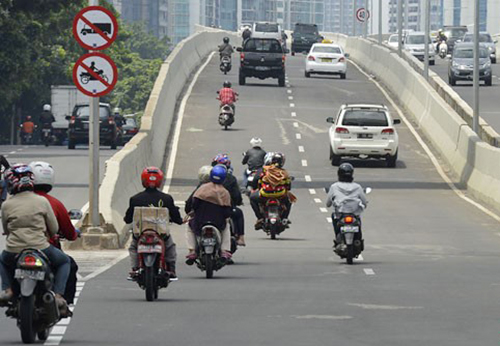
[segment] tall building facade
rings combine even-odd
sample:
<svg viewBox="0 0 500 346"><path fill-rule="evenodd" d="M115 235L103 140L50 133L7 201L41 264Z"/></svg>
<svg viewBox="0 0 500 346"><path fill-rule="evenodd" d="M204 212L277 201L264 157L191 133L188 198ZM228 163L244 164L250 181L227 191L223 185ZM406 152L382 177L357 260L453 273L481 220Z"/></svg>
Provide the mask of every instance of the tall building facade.
<svg viewBox="0 0 500 346"><path fill-rule="evenodd" d="M403 29L418 31L425 31L425 0L407 0L403 2ZM431 30L437 30L443 26L443 0L430 0L431 12L430 22ZM389 0L389 33L397 32L398 19L398 0Z"/></svg>
<svg viewBox="0 0 500 346"><path fill-rule="evenodd" d="M158 37L164 36L167 31L166 22L168 5L167 4L169 0L114 0L110 1L118 12L120 12L122 19L126 22L144 22L148 30Z"/></svg>
<svg viewBox="0 0 500 346"><path fill-rule="evenodd" d="M443 0L444 2L443 6L444 10L444 25L467 25L471 31L473 29L474 17L474 1L470 0ZM479 0L479 15L480 31L487 31L493 34L500 32L500 0Z"/></svg>

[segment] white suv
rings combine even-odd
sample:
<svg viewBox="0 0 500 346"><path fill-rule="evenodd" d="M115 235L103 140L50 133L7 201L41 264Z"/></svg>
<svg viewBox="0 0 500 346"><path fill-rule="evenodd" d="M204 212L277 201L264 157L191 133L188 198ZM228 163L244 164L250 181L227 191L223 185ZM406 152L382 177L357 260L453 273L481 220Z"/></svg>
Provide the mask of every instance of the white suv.
<svg viewBox="0 0 500 346"><path fill-rule="evenodd" d="M392 119L388 109L385 105L361 104L346 104L341 106L336 118L331 117L327 118L327 122L332 123L329 131L330 147L330 158L332 165L336 166L340 164L342 157L377 158L385 158L387 162L387 167L395 167L398 154L398 136L394 125L399 124L401 119Z"/></svg>

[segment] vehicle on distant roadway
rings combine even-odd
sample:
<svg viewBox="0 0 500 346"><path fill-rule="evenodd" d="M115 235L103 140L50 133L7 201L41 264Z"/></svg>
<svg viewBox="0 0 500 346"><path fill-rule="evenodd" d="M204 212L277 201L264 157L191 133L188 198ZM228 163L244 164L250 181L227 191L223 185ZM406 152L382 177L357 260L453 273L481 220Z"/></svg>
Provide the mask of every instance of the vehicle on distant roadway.
<svg viewBox="0 0 500 346"><path fill-rule="evenodd" d="M404 43L404 49L421 61L423 61L425 57L425 32L410 32L405 36ZM428 46L429 54L429 65L435 65L435 57L436 53L430 37L429 38L429 48Z"/></svg>
<svg viewBox="0 0 500 346"><path fill-rule="evenodd" d="M139 126L138 128L137 122L134 116L129 116L125 115L125 123L122 127L123 137L123 141L122 139L123 144L129 141L134 136L139 132Z"/></svg>
<svg viewBox="0 0 500 346"><path fill-rule="evenodd" d="M396 49L398 48L398 39L399 35L397 34L391 34L388 39L385 43L389 46ZM404 36L403 39L404 41Z"/></svg>
<svg viewBox="0 0 500 346"><path fill-rule="evenodd" d="M225 75L230 71L232 67L232 63L231 58L230 56L225 56L225 55L220 57L220 69L224 74Z"/></svg>
<svg viewBox="0 0 500 346"><path fill-rule="evenodd" d="M396 166L398 155L398 135L394 126L400 123L400 119L393 119L390 114L388 109L385 105L367 104L344 104L340 108L336 117L331 117L327 118L327 122L332 124L329 131L329 142L330 160L332 165L337 166L341 164L341 159L345 157L370 158L386 158L387 166L392 168Z"/></svg>
<svg viewBox="0 0 500 346"><path fill-rule="evenodd" d="M305 77L309 78L311 74L328 74L339 75L341 79L346 79L347 65L346 58L348 56L340 45L334 44L328 44L316 43L312 45L305 62Z"/></svg>
<svg viewBox="0 0 500 346"><path fill-rule="evenodd" d="M485 47L488 51L492 64L496 64L496 46L497 40L493 40L490 34L486 32L480 32L479 40L480 44L481 45ZM474 40L474 35L471 33L466 33L463 38L462 42L473 42Z"/></svg>
<svg viewBox="0 0 500 346"><path fill-rule="evenodd" d="M53 85L51 88L51 99L52 113L57 121L52 124L52 134L56 139L55 143L62 145L67 140L68 126L67 116L71 115L75 105L80 104L88 103L88 96L82 93L73 85Z"/></svg>
<svg viewBox="0 0 500 346"><path fill-rule="evenodd" d="M283 32L280 24L273 22L257 22L253 24L252 33L252 38L273 38L279 41L282 46L283 44Z"/></svg>
<svg viewBox="0 0 500 346"><path fill-rule="evenodd" d="M292 35L291 54L294 55L296 54L294 53L309 52L313 44L321 42L323 38L319 33L318 28L316 24L312 24L296 23Z"/></svg>
<svg viewBox="0 0 500 346"><path fill-rule="evenodd" d="M448 53L452 53L454 49L455 43L462 40L464 36L468 31L467 27L465 26L445 26L443 28L443 32L446 37L447 37Z"/></svg>
<svg viewBox="0 0 500 346"><path fill-rule="evenodd" d="M474 43L457 43L449 64L448 72L449 82L450 85L455 86L457 81L473 81L474 61ZM492 71L489 53L486 47L480 46L479 73L480 80L484 81L486 86L492 86Z"/></svg>
<svg viewBox="0 0 500 346"><path fill-rule="evenodd" d="M243 47L238 47L237 50L240 54L240 59L241 63L239 71L239 85L246 85L246 77L254 77L263 80L267 78L277 78L279 86L285 87L285 70L286 54L288 50L283 48L278 40L273 38L269 39L264 39L256 38L252 37L246 41Z"/></svg>

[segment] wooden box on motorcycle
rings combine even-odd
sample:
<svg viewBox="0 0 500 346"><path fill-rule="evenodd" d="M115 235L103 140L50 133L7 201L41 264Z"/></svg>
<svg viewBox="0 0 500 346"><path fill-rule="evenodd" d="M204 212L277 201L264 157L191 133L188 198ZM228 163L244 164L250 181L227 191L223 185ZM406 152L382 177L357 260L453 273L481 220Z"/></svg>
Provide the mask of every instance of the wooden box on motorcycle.
<svg viewBox="0 0 500 346"><path fill-rule="evenodd" d="M135 207L133 217L133 235L140 235L143 231L148 230L154 230L159 234L168 236L170 235L169 220L169 213L167 208L151 207Z"/></svg>

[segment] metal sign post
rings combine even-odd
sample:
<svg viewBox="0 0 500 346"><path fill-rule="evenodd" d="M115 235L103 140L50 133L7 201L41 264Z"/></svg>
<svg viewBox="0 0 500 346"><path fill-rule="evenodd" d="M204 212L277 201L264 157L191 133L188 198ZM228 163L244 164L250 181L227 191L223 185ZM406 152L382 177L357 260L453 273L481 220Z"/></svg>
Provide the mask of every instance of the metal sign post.
<svg viewBox="0 0 500 346"><path fill-rule="evenodd" d="M379 0L378 7L379 7L378 20L378 43L381 44L382 44L382 0Z"/></svg>
<svg viewBox="0 0 500 346"><path fill-rule="evenodd" d="M401 58L402 54L402 42L403 38L402 27L402 18L403 4L403 0L398 0L398 30L398 54Z"/></svg>
<svg viewBox="0 0 500 346"><path fill-rule="evenodd" d="M479 135L479 86L480 82L479 77L479 60L480 56L479 45L479 0L474 0L474 59L473 82L474 91L473 114L473 131Z"/></svg>
<svg viewBox="0 0 500 346"><path fill-rule="evenodd" d="M356 0L352 0L353 5L352 22L352 36L356 36L356 20L357 14L356 16L357 10L357 4Z"/></svg>
<svg viewBox="0 0 500 346"><path fill-rule="evenodd" d="M430 34L430 0L426 0L425 5L425 47L424 68L424 76L428 81L429 75L429 50L430 40L429 42Z"/></svg>

